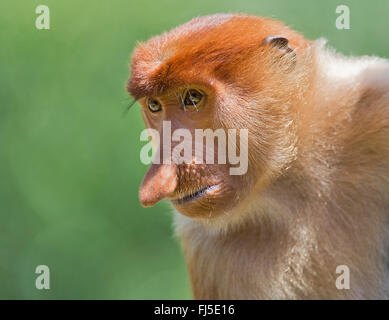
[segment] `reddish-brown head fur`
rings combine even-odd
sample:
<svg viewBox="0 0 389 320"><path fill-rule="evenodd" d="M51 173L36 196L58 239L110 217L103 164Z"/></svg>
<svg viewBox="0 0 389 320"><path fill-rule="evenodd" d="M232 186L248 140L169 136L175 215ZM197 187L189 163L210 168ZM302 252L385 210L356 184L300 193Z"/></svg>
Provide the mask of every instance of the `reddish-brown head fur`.
<svg viewBox="0 0 389 320"><path fill-rule="evenodd" d="M147 43L141 43L135 51L132 58L131 73L131 78L128 84L128 90L136 99L146 96L156 96L164 93L171 88L193 84L194 79L199 83L210 84L213 78L233 82L238 67L242 70L256 68L251 62L252 57L260 57L264 50L262 42L267 36L282 36L288 39L291 49L298 47L302 48L307 46L309 42L298 33L289 29L279 22L264 18L244 15L228 15L220 14L193 19L189 22L159 36L152 38ZM239 73L239 81L246 75Z"/></svg>

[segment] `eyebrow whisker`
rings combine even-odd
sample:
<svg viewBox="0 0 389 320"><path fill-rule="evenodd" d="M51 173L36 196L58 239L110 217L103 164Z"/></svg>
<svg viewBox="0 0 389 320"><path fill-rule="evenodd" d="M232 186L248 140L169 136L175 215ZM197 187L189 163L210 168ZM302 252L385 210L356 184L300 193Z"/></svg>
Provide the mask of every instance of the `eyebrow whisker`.
<svg viewBox="0 0 389 320"><path fill-rule="evenodd" d="M122 117L125 117L130 109L137 101L135 98L131 103L130 101L130 103L123 112Z"/></svg>
<svg viewBox="0 0 389 320"><path fill-rule="evenodd" d="M186 112L186 108L184 100L181 93L179 93L180 98L184 109L184 112Z"/></svg>

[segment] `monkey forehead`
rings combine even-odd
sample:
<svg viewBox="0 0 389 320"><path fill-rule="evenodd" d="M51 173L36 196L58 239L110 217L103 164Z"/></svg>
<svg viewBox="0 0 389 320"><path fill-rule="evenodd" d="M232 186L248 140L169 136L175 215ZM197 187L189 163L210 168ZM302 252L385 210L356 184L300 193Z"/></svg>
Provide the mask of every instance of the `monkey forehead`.
<svg viewBox="0 0 389 320"><path fill-rule="evenodd" d="M137 99L146 96L157 96L172 88L179 86L184 86L196 83L206 85L207 79L216 78L218 74L228 74L228 67L236 71L240 64L248 63L246 57L256 55L263 51L262 42L268 35L281 35L287 37L292 47L297 46L305 40L302 36L286 27L280 22L266 18L237 14L219 14L192 19L187 23L159 36L153 37L145 43L140 43L135 50L132 57L131 76L127 86L128 91Z"/></svg>

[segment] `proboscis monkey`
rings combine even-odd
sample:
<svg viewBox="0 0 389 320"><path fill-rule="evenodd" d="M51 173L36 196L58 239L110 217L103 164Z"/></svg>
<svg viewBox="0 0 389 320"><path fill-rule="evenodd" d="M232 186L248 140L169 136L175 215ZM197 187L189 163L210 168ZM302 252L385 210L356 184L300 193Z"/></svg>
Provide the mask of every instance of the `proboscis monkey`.
<svg viewBox="0 0 389 320"><path fill-rule="evenodd" d="M310 41L277 21L248 15L219 14L198 18L139 45L133 53L128 91L142 105L142 114L147 127L162 131L163 121L171 121L171 130L186 128L193 133L195 129L248 129L248 171L243 175L230 175L231 163L197 164L194 155L192 163L152 164L140 188L140 201L145 206L150 206L166 197L175 209L175 224L187 261L194 297L198 299L371 299L388 297L389 163L389 64L387 60L371 57L347 58L326 48L324 40ZM339 287L336 282L342 274L337 273L337 266L345 266L349 271L349 287Z"/></svg>

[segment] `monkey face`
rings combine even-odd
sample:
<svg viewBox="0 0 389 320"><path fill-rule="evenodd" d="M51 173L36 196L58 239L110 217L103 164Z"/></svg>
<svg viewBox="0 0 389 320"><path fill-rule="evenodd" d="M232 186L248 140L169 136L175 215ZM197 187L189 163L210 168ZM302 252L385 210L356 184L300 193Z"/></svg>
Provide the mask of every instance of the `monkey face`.
<svg viewBox="0 0 389 320"><path fill-rule="evenodd" d="M232 166L229 155L238 144L240 135L234 136L223 125L218 116L221 106L219 99L212 88L200 85L192 85L183 87L156 97L145 97L139 100L142 107L142 115L147 128L155 130L160 137L155 145L157 161L154 162L145 177L140 190L140 199L142 204L146 206L152 205L163 198L167 198L179 212L190 217L211 218L230 211L247 192L241 185L248 187L247 170L247 159L242 159L239 149L233 152L239 155L242 162L246 161L246 167L242 169L241 175L231 171ZM248 141L242 141L245 145L247 151ZM233 144L227 144L230 140L234 140Z"/></svg>

